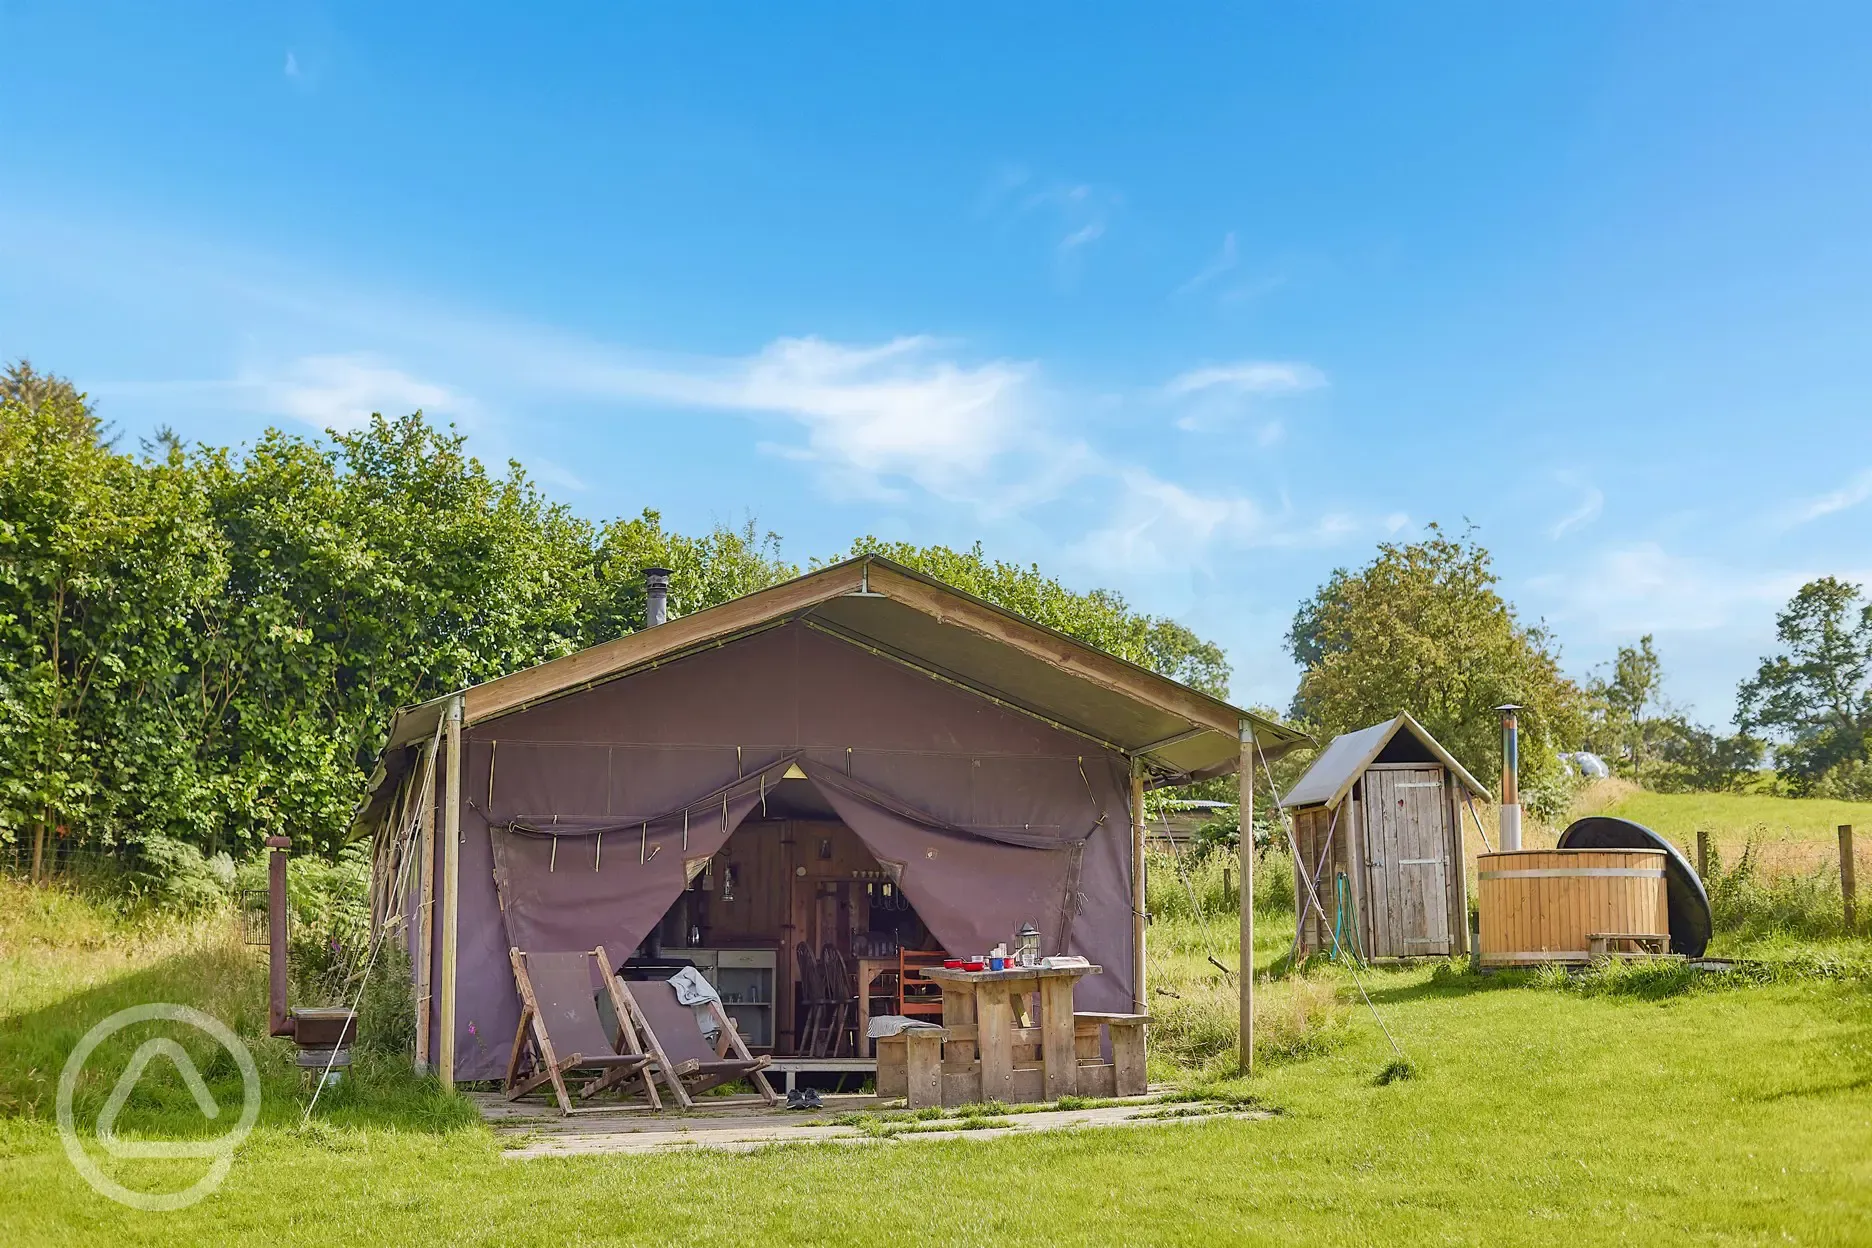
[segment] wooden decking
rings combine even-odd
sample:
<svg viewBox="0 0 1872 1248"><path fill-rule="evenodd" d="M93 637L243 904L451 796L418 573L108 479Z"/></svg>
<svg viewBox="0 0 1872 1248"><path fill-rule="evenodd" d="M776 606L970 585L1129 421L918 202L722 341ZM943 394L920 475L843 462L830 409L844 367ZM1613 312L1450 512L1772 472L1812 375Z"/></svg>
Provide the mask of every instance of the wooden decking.
<svg viewBox="0 0 1872 1248"><path fill-rule="evenodd" d="M537 1103L513 1104L497 1093L468 1093L505 1147L503 1157L514 1160L605 1154L642 1154L688 1149L741 1152L787 1143L854 1144L957 1139L988 1140L1035 1132L1137 1126L1169 1126L1223 1118L1252 1119L1270 1116L1264 1110L1203 1103L1165 1103L1154 1096L1094 1108L1013 1113L992 1119L994 1126L971 1126L968 1119L953 1118L904 1124L915 1129L885 1136L836 1119L853 1110L874 1110L889 1104L869 1095L829 1095L822 1111L769 1110L757 1096L708 1097L692 1114L656 1113L624 1104L563 1117Z"/></svg>

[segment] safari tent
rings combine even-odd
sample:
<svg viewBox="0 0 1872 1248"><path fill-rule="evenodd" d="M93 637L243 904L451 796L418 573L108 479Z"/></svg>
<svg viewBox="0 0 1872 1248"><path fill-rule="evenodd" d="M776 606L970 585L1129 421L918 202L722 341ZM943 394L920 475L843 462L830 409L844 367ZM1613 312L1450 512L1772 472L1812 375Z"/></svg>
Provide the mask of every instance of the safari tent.
<svg viewBox="0 0 1872 1248"><path fill-rule="evenodd" d="M877 556L861 556L686 617L663 621L655 582L645 630L397 712L359 820L374 844L373 921L410 950L419 1059L449 1081L500 1078L520 1013L508 950L608 950L637 967L691 963L712 968L741 1032L756 1046L783 1055L802 1046L800 951L834 947L853 959L897 947L982 952L1035 924L1045 954L1078 953L1104 969L1083 983L1082 1008L1129 1011L1144 1001L1142 799L1145 788L1234 772L1250 744L1273 758L1304 737Z"/></svg>

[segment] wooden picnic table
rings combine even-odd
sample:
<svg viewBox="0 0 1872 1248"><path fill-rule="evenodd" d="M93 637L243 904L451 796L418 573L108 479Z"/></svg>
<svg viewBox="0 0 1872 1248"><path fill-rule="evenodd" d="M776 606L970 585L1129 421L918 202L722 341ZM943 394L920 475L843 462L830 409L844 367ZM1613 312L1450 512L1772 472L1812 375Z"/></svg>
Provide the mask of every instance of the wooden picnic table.
<svg viewBox="0 0 1872 1248"><path fill-rule="evenodd" d="M940 984L943 992L944 1074L972 1074L979 1062L979 1092L966 1099L999 1100L1010 1103L1049 1101L1079 1093L1073 998L1076 982L1085 975L1103 973L1100 966L1061 967L1019 967L1001 971L923 968L922 977ZM946 1076L943 1103L951 1101ZM971 1078L960 1081L960 1087L974 1084Z"/></svg>

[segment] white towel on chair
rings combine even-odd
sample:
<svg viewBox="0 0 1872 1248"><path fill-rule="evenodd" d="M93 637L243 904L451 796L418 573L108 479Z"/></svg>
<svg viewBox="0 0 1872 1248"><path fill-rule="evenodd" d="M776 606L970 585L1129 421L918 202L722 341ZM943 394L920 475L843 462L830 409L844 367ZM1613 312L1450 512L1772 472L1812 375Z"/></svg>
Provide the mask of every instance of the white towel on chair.
<svg viewBox="0 0 1872 1248"><path fill-rule="evenodd" d="M680 1003L693 1006L722 1000L715 988L695 967L684 967L677 971L668 981L672 986Z"/></svg>
<svg viewBox="0 0 1872 1248"><path fill-rule="evenodd" d="M690 1006L702 1034L713 1044L721 1033L713 1012L709 1007L711 1003L719 1004L721 999L715 987L695 967L683 967L668 980L679 1002Z"/></svg>

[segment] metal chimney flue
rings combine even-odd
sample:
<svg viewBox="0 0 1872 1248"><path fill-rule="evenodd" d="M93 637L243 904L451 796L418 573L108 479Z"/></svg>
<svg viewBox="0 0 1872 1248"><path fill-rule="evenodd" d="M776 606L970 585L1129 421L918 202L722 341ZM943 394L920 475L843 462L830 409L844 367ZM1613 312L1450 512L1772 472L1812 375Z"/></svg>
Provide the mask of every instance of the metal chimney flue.
<svg viewBox="0 0 1872 1248"><path fill-rule="evenodd" d="M287 852L292 844L289 836L266 837L265 844L269 852L269 884L268 907L269 933L269 1034L273 1036L292 1036L295 1032L295 1021L288 1009L287 912Z"/></svg>
<svg viewBox="0 0 1872 1248"><path fill-rule="evenodd" d="M659 567L643 568L646 597L646 627L655 627L666 623L668 616L668 598L670 570Z"/></svg>
<svg viewBox="0 0 1872 1248"><path fill-rule="evenodd" d="M1521 809L1518 790L1518 711L1521 707L1514 704L1507 704L1497 708L1501 715L1502 749L1502 782L1500 812L1500 838L1502 851L1516 851L1521 849Z"/></svg>

